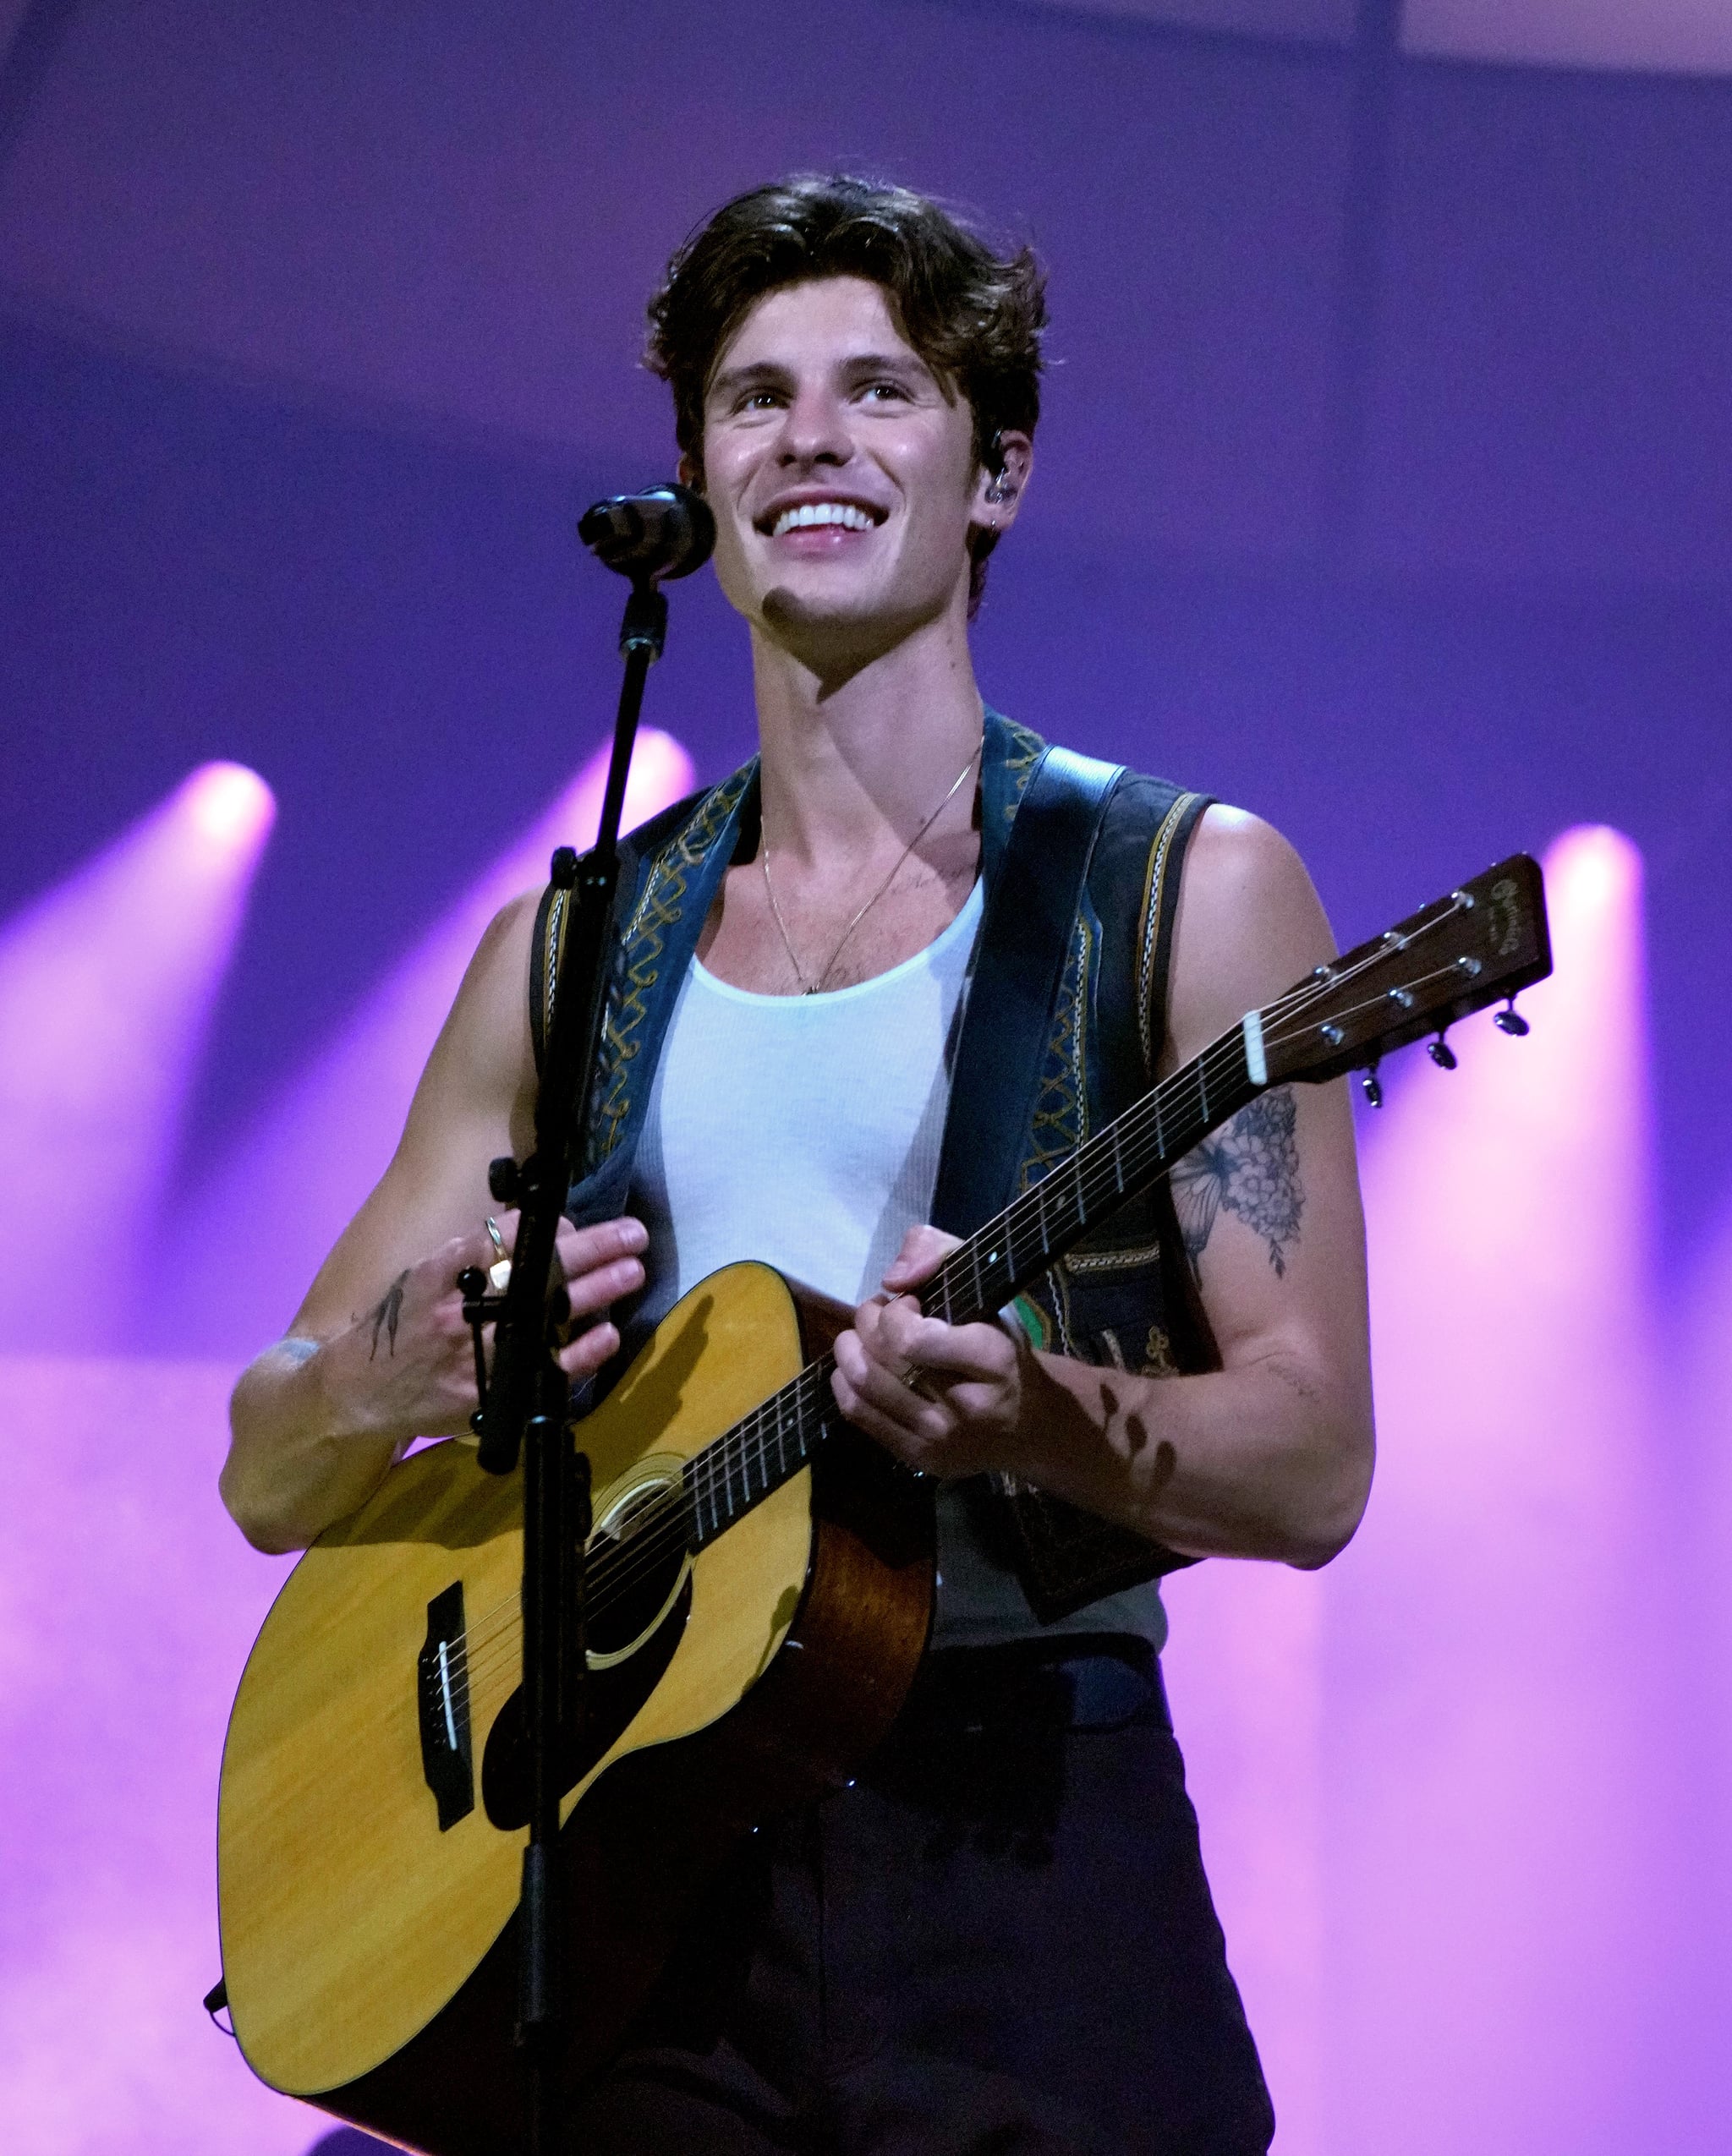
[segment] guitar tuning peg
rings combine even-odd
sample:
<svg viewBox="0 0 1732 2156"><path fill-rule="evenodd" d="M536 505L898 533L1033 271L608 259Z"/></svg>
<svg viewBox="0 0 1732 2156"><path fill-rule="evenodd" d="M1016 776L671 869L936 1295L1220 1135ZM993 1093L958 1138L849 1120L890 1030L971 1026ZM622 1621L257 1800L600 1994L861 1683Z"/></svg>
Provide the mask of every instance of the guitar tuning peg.
<svg viewBox="0 0 1732 2156"><path fill-rule="evenodd" d="M1526 1036L1530 1031L1529 1022L1516 1010L1512 997L1505 1010L1494 1014L1494 1022L1499 1030L1511 1037Z"/></svg>
<svg viewBox="0 0 1732 2156"><path fill-rule="evenodd" d="M1383 1091L1378 1074L1378 1064L1374 1062L1362 1076L1361 1082L1365 1098L1373 1109L1381 1108L1384 1099Z"/></svg>
<svg viewBox="0 0 1732 2156"><path fill-rule="evenodd" d="M1440 1032L1428 1046L1428 1053L1434 1063L1443 1070L1454 1070L1457 1066L1457 1057L1448 1044L1445 1033Z"/></svg>

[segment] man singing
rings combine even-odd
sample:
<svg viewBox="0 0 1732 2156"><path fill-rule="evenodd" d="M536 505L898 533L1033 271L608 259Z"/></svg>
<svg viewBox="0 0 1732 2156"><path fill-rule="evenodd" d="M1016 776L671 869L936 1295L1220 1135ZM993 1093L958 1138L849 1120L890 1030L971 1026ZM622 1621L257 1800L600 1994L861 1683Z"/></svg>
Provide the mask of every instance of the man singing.
<svg viewBox="0 0 1732 2156"><path fill-rule="evenodd" d="M716 1267L757 1258L856 1307L836 1347L835 1398L847 1420L938 1485L940 1584L930 1650L896 1728L852 1785L764 1828L723 1875L621 2058L580 2099L574 2144L601 2156L795 2150L1241 2156L1268 2148L1274 2118L1209 1900L1159 1677L1160 1573L1211 1554L1324 1564L1357 1525L1373 1461L1362 1230L1344 1086L1268 1093L1196 1150L1164 1186L1059 1261L1000 1321L952 1327L923 1313L918 1292L953 1243L928 1223L978 1119L952 1092L968 1021L1006 862L1039 885L1043 862L1016 849L1017 813L1044 785L1042 741L982 705L967 640L991 554L1025 506L1039 402L1042 276L1027 250L1004 260L929 200L843 178L797 179L739 196L685 243L652 305L649 363L671 388L682 475L715 512L716 575L751 637L760 754L753 765L636 834L622 880L606 1077L559 1249L578 1331L561 1360L581 1384L641 1331ZM491 924L427 1065L395 1158L319 1273L288 1336L252 1364L236 1389L224 1499L250 1540L299 1548L365 1500L413 1436L463 1432L476 1398L456 1275L495 1257L486 1163L531 1142L541 911L531 893ZM1035 1034L1005 1033L1002 1076L1036 1101L1012 1166L1026 1189L1110 1117L1334 950L1302 864L1266 824L1150 778L1104 785L1055 1004Z"/></svg>

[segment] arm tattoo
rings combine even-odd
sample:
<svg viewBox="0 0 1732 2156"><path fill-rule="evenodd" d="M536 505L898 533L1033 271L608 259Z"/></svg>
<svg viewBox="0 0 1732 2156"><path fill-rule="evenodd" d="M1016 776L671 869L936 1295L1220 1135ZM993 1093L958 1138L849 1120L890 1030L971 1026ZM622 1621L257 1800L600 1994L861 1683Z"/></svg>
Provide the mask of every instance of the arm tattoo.
<svg viewBox="0 0 1732 2156"><path fill-rule="evenodd" d="M375 1358L381 1330L386 1336L388 1354L393 1356L405 1283L409 1275L406 1268L397 1278L370 1314L372 1332L370 1361Z"/></svg>
<svg viewBox="0 0 1732 2156"><path fill-rule="evenodd" d="M1170 1184L1189 1259L1195 1268L1221 1209L1239 1218L1266 1243L1270 1263L1278 1276L1285 1275L1286 1250L1298 1240L1304 1199L1295 1135L1296 1110L1291 1088L1282 1087L1260 1097L1174 1166Z"/></svg>

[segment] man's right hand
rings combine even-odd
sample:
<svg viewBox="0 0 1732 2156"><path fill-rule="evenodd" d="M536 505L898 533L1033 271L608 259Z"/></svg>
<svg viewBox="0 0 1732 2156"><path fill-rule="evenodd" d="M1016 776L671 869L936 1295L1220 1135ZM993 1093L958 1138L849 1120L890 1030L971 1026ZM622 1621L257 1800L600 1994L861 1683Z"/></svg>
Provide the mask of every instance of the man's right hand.
<svg viewBox="0 0 1732 2156"><path fill-rule="evenodd" d="M472 1343L456 1278L466 1267L496 1264L500 1251L484 1227L398 1272L372 1305L325 1339L299 1332L267 1350L244 1371L231 1401L232 1446L221 1484L226 1504L255 1546L279 1552L305 1546L325 1528L360 1506L414 1437L466 1435L477 1400ZM560 1365L576 1383L595 1374L619 1348L618 1329L601 1314L642 1286L647 1234L640 1222L626 1218L579 1229L562 1221L556 1250L569 1308ZM508 1252L515 1239L517 1214L495 1216L501 1242Z"/></svg>
<svg viewBox="0 0 1732 2156"><path fill-rule="evenodd" d="M515 1245L519 1215L509 1210L493 1216L498 1243L484 1229L449 1241L431 1256L398 1273L370 1308L354 1316L346 1330L319 1345L322 1389L341 1424L355 1433L388 1438L398 1447L413 1437L467 1434L476 1403L472 1337L463 1319L457 1277L469 1266L487 1271ZM618 1330L608 1321L584 1324L643 1285L646 1231L638 1221L625 1218L580 1229L562 1220L557 1239L556 1280L562 1280L571 1311L559 1360L575 1383L593 1376L619 1348Z"/></svg>

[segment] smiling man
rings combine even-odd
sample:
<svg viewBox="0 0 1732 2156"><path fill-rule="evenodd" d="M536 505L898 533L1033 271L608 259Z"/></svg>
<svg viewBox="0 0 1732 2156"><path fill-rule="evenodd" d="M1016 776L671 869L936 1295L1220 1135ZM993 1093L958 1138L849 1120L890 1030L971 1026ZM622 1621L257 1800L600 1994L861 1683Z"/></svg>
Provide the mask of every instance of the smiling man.
<svg viewBox="0 0 1732 2156"><path fill-rule="evenodd" d="M1000 1094L1036 1102L992 1168L1028 1187L1099 1124L1332 950L1302 866L1269 826L1165 783L1049 756L1038 736L983 707L967 640L990 554L1022 512L1033 470L1044 306L1033 258L1001 258L930 201L898 189L825 178L754 189L721 211L681 249L652 307L650 363L671 386L683 472L715 512L717 576L752 639L759 758L635 834L623 883L607 1081L560 1249L574 1311L595 1321L563 1354L582 1381L636 1334L718 1265L760 1258L857 1309L836 1347L835 1398L849 1420L938 1484L940 1581L932 1645L896 1732L849 1787L765 1829L723 1877L618 2066L585 2096L576 2137L586 2151L1143 2152L1227 2156L1267 2148L1273 2117L1209 1900L1159 1673L1161 1573L1209 1554L1324 1563L1352 1534L1369 1487L1371 1441L1362 1227L1343 1090L1265 1095L1146 1198L1064 1259L1000 1322L951 1327L922 1311L918 1292L952 1243L929 1223L976 1171ZM530 982L546 916L532 894L494 922L428 1065L397 1157L321 1272L292 1329L237 1387L225 1497L261 1546L295 1547L364 1501L410 1436L461 1431L474 1400L454 1277L491 1256L485 1163L528 1145L536 1078ZM1061 992L1030 1029L1003 988L1054 891L1063 936ZM1088 838L1071 884L1037 838L1058 805Z"/></svg>

